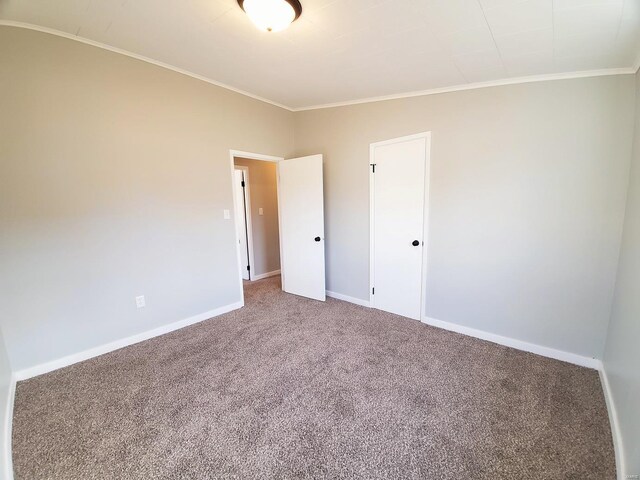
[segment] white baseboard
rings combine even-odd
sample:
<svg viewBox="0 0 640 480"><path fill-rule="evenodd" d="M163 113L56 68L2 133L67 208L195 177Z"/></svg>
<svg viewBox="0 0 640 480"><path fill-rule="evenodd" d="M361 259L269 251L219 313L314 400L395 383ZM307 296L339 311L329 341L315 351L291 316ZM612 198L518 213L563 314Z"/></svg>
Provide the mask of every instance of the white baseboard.
<svg viewBox="0 0 640 480"><path fill-rule="evenodd" d="M19 381L27 379L65 367L121 348L186 327L240 308L245 304L242 302L238 302L221 307L166 325L131 336L89 349L48 362L14 372L15 379Z"/></svg>
<svg viewBox="0 0 640 480"><path fill-rule="evenodd" d="M333 298L366 307L369 307L370 305L369 301L345 295L336 292L328 291L327 289L326 294L327 296Z"/></svg>
<svg viewBox="0 0 640 480"><path fill-rule="evenodd" d="M425 317L422 321L426 324L447 330L485 340L502 345L581 366L597 370L599 374L607 408L610 423L615 455L617 479L622 480L626 479L623 444L619 426L618 418L607 374L602 361L598 359L584 356L511 338L431 318Z"/></svg>
<svg viewBox="0 0 640 480"><path fill-rule="evenodd" d="M263 274L255 275L251 278L251 281L255 281L274 276L279 275L281 274L281 270L276 270L274 271L268 272Z"/></svg>
<svg viewBox="0 0 640 480"><path fill-rule="evenodd" d="M243 301L232 304L135 335L39 365L15 372L12 376L8 392L9 396L5 413L6 422L3 434L4 451L0 452L4 467L4 475L7 480L13 480L11 445L13 413L16 381L23 380L67 366L191 325L242 307ZM609 416L616 459L617 480L625 480L623 446L617 414L607 374L602 361L594 358L587 357L503 336L427 317L421 321L429 325L543 356L598 370L600 377ZM368 301L326 290L326 296L369 308ZM279 274L278 271L265 274L265 278Z"/></svg>
<svg viewBox="0 0 640 480"><path fill-rule="evenodd" d="M2 450L0 453L0 458L2 459L3 471L0 473L5 480L13 480L12 453L11 444L12 446L12 425L14 405L16 381L15 375L12 374L9 385L7 403L6 409L3 413L5 418L4 429L2 433Z"/></svg>
<svg viewBox="0 0 640 480"><path fill-rule="evenodd" d="M617 479L622 480L626 479L626 475L624 459L624 453L623 442L620 430L617 412L613 398L611 388L603 362L599 361L600 365L599 369L598 369L603 390L609 418L616 460Z"/></svg>
<svg viewBox="0 0 640 480"><path fill-rule="evenodd" d="M421 320L429 325L470 336L495 343L505 346L551 358L577 365L593 369L598 369L601 362L597 359L547 347L519 340L456 324L426 317Z"/></svg>
<svg viewBox="0 0 640 480"><path fill-rule="evenodd" d="M625 479L624 467L623 448L615 406L613 401L607 376L601 360L543 346L456 324L426 317L421 321L429 325L491 342L516 349L540 355L546 357L597 370L599 372L609 415L616 458L616 463L619 480ZM370 302L334 292L326 291L327 296L359 305L369 307Z"/></svg>
<svg viewBox="0 0 640 480"><path fill-rule="evenodd" d="M600 370L602 364L599 359L592 358L523 341L452 323L427 317L422 318L423 323L450 331L481 339L520 350L563 361L577 365L593 369ZM369 301L363 300L327 290L325 294L329 297L345 301L366 307L370 307Z"/></svg>

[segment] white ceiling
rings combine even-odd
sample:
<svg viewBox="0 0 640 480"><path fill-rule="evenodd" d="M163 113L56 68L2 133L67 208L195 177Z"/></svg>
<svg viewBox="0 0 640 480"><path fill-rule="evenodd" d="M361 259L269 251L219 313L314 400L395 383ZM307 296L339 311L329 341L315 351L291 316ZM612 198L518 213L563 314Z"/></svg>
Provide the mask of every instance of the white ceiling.
<svg viewBox="0 0 640 480"><path fill-rule="evenodd" d="M0 0L0 18L49 28L111 46L164 63L293 109L526 76L606 69L635 68L640 46L640 0L302 0L303 14L289 29L279 33L265 33L257 30L234 0Z"/></svg>

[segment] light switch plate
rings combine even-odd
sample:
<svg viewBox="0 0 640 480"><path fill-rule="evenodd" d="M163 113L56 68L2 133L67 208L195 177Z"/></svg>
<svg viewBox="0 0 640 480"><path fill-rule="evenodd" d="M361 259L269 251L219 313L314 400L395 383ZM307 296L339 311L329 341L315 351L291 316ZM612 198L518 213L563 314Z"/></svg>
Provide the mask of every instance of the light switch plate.
<svg viewBox="0 0 640 480"><path fill-rule="evenodd" d="M259 209L259 215L263 215L264 214L263 209L261 206Z"/></svg>
<svg viewBox="0 0 640 480"><path fill-rule="evenodd" d="M229 218L230 220L230 210L226 209L223 212L224 219L228 220Z"/></svg>
<svg viewBox="0 0 640 480"><path fill-rule="evenodd" d="M135 299L137 308L143 308L146 306L145 297L143 296L137 296Z"/></svg>

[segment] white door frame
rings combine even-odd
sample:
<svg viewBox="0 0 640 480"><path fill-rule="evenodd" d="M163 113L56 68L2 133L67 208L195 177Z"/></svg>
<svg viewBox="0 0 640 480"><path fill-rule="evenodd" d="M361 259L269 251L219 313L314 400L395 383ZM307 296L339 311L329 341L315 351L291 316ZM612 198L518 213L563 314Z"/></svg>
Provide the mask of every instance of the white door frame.
<svg viewBox="0 0 640 480"><path fill-rule="evenodd" d="M250 197L249 174L249 167L245 166L237 165L234 164L234 170L241 170L243 173L245 185L244 189L245 213L246 229L247 239L248 261L250 266L249 273L249 281L252 280L254 273L252 270L254 263L253 241L252 230L251 204ZM243 206L239 204L238 209L242 208ZM238 185L234 185L236 189ZM242 268L246 268L246 266L242 266ZM235 227L238 227L237 222Z"/></svg>
<svg viewBox="0 0 640 480"><path fill-rule="evenodd" d="M369 306L375 309L375 297L373 290L375 283L375 226L374 222L375 214L375 175L372 167L375 163L374 153L376 147L418 139L425 139L426 143L424 191L423 246L422 258L421 303L420 320L424 322L426 318L426 291L428 248L428 240L430 184L430 163L431 141L431 132L429 131L373 143L370 144L369 178L370 180L370 261Z"/></svg>
<svg viewBox="0 0 640 480"><path fill-rule="evenodd" d="M236 212L239 207L236 203L234 171L236 167L234 161L236 157L277 163L285 159L280 157L231 149L229 150L230 160L230 174L232 189L232 194L234 206L234 216L235 236L237 259L238 285L240 292L241 303L244 307L244 293L242 273L242 265L239 239L238 232L237 217ZM280 198L279 188L277 188L278 205L279 236L281 231L280 218ZM253 266L253 249L252 236L249 236L251 242L249 250L250 254L250 265ZM251 228L250 223L250 212L247 213L248 228ZM280 242L280 253L282 257L282 245Z"/></svg>

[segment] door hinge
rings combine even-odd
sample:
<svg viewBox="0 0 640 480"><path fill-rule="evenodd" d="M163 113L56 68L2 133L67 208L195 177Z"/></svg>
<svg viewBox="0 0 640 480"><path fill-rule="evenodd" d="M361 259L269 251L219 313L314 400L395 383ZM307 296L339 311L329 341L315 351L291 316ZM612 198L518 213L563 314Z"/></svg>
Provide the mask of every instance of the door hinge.
<svg viewBox="0 0 640 480"><path fill-rule="evenodd" d="M250 271L250 267L251 266L247 265L247 271Z"/></svg>
<svg viewBox="0 0 640 480"><path fill-rule="evenodd" d="M372 290L372 295L376 294L375 293L375 287L373 287Z"/></svg>
<svg viewBox="0 0 640 480"><path fill-rule="evenodd" d="M246 181L242 180L241 185L244 189L245 186L245 182Z"/></svg>
<svg viewBox="0 0 640 480"><path fill-rule="evenodd" d="M375 170L376 164L370 164L372 168L372 173L375 173Z"/></svg>

